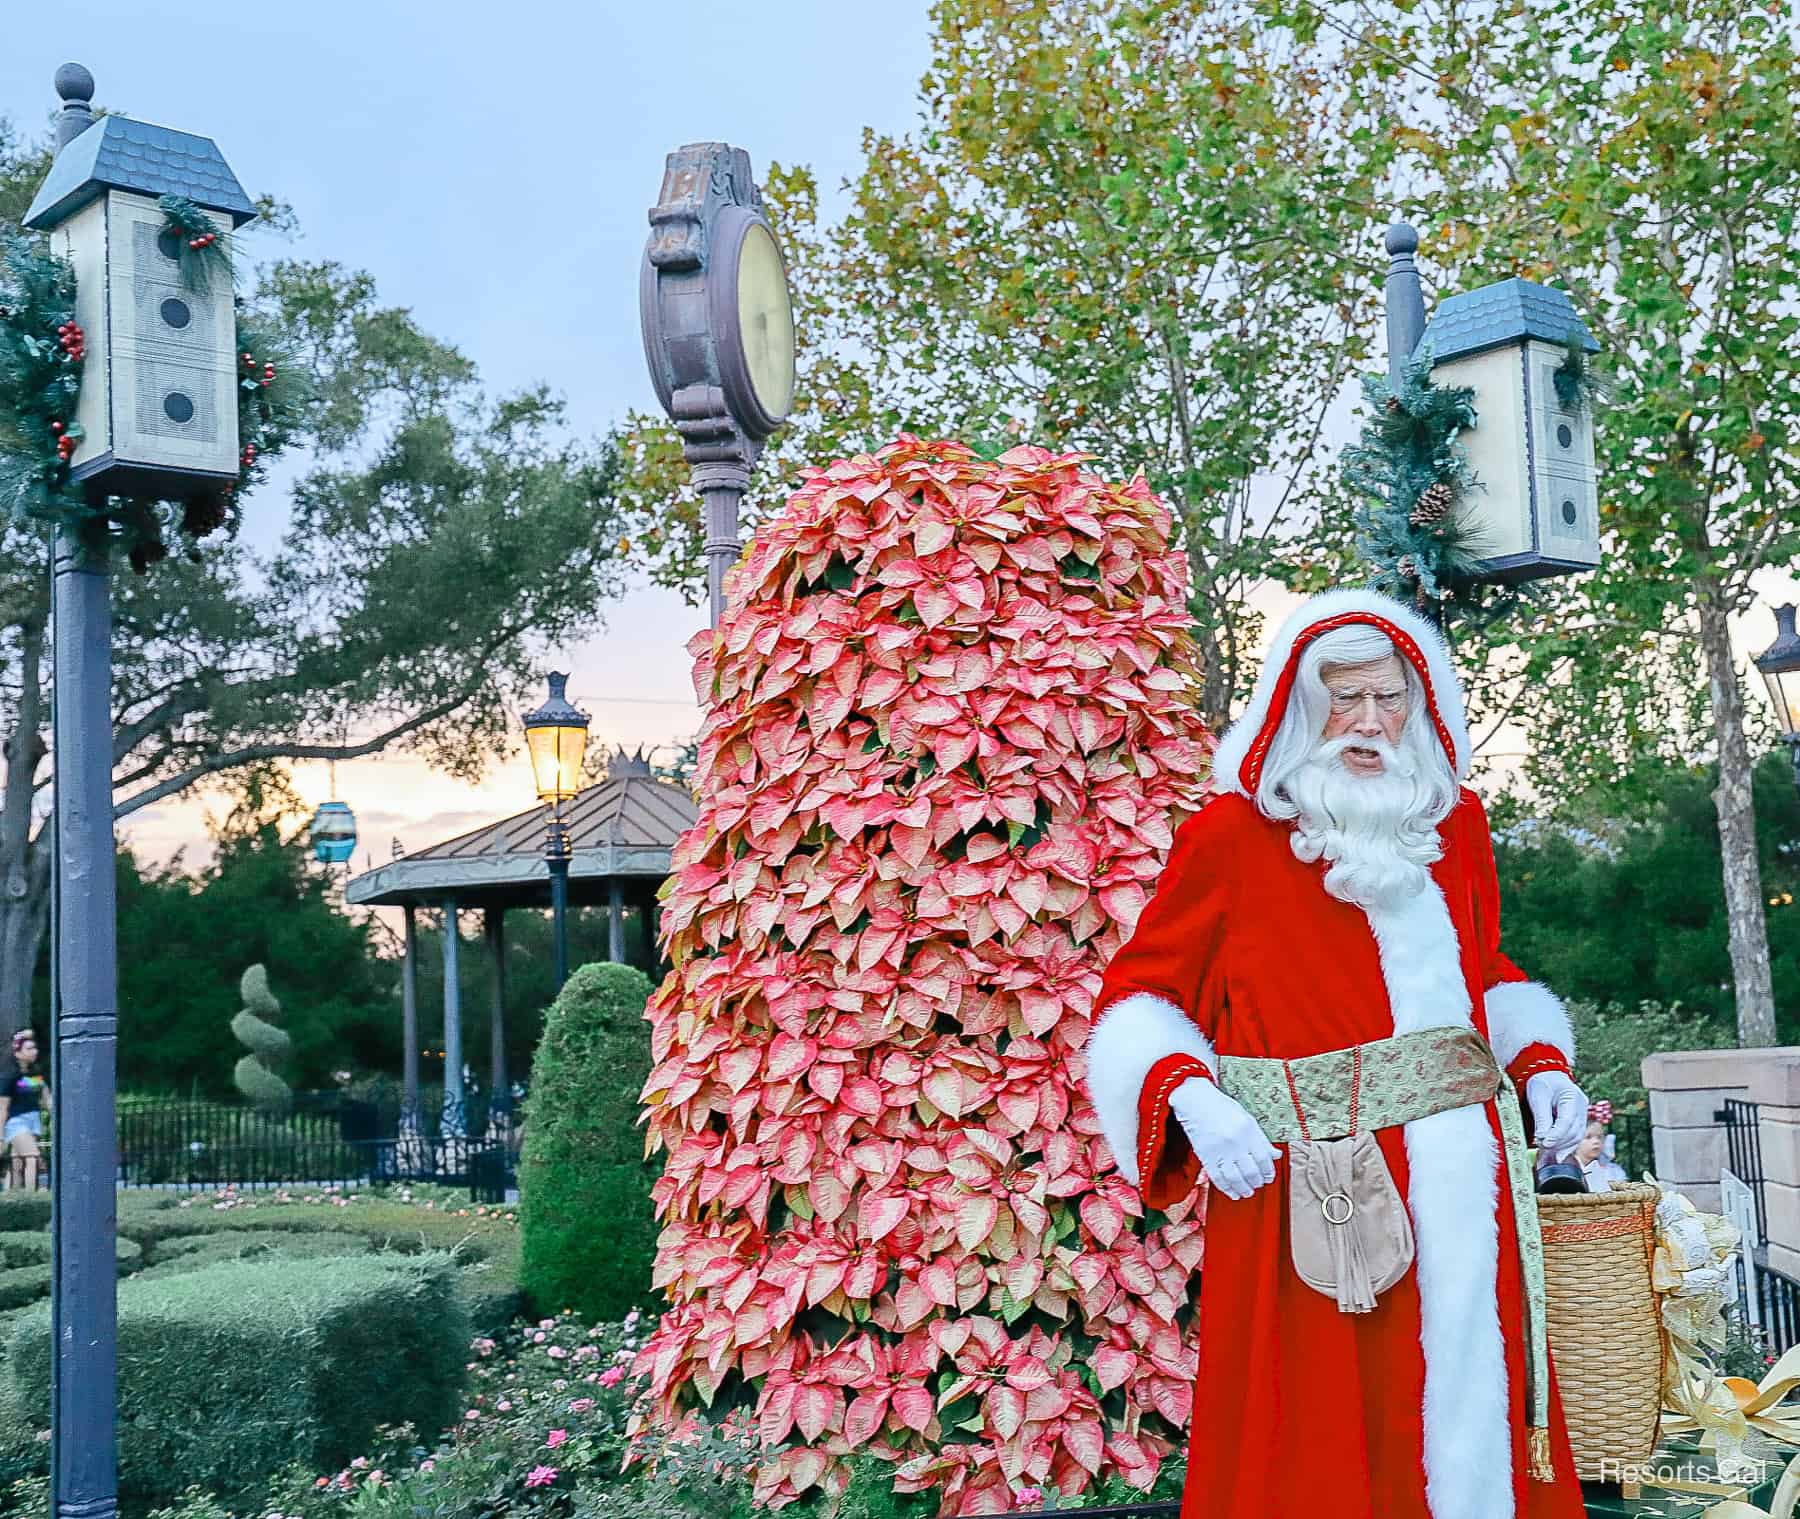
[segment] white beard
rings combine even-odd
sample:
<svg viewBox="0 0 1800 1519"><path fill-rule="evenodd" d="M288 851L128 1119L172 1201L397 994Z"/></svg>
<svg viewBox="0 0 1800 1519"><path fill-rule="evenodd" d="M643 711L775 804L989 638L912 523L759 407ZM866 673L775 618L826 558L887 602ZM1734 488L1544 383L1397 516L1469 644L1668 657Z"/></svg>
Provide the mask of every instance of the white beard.
<svg viewBox="0 0 1800 1519"><path fill-rule="evenodd" d="M1296 858L1308 863L1323 859L1330 863L1323 883L1330 895L1363 908L1393 905L1418 895L1430 883L1429 868L1443 853L1434 820L1428 816L1430 800L1411 763L1385 741L1349 736L1321 742L1311 759L1288 779L1284 788L1296 812L1290 843ZM1379 775L1358 775L1345 768L1338 757L1350 746L1376 750L1384 764Z"/></svg>

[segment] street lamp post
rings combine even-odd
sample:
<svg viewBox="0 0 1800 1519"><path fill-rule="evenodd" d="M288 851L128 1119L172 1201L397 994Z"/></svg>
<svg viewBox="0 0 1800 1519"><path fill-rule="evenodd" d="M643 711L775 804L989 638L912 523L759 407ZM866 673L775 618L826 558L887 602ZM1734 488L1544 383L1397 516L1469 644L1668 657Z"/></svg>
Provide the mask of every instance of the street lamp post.
<svg viewBox="0 0 1800 1519"><path fill-rule="evenodd" d="M550 874L555 985L559 993L568 976L567 901L568 877L572 848L561 805L578 794L590 718L566 699L567 673L551 673L548 677L549 695L544 703L523 717L538 799L548 804L546 863Z"/></svg>
<svg viewBox="0 0 1800 1519"><path fill-rule="evenodd" d="M1796 787L1800 789L1800 634L1796 630L1796 606L1789 604L1776 608L1777 634L1775 642L1753 661L1765 682L1782 739L1788 746L1794 762Z"/></svg>
<svg viewBox="0 0 1800 1519"><path fill-rule="evenodd" d="M658 204L648 213L652 228L640 273L640 315L647 362L659 400L677 428L694 483L704 495L710 617L715 628L723 613L723 577L738 553L738 507L763 444L793 408L796 346L789 288L779 245L763 213L747 152L720 142L687 145L668 155Z"/></svg>
<svg viewBox="0 0 1800 1519"><path fill-rule="evenodd" d="M110 528L98 513L85 523L60 522L54 536L52 591L54 685L53 1081L58 1100L51 1169L52 1235L51 1493L56 1519L111 1519L117 1512L116 1080L117 947L114 875ZM66 456L69 483L96 506L117 498L211 501L238 478L236 327L228 280L182 281L178 243L158 197L181 195L223 236L255 214L253 206L210 139L92 111L93 77L77 63L57 72L56 156L24 219L77 274L75 318L94 346L82 362L79 403L80 441Z"/></svg>

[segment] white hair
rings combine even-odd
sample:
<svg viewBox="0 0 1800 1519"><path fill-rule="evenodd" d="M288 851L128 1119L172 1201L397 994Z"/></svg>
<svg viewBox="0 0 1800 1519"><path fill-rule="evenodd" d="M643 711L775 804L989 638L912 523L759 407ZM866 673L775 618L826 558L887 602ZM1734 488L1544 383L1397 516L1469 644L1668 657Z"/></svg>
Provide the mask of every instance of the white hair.
<svg viewBox="0 0 1800 1519"><path fill-rule="evenodd" d="M1398 654L1388 635L1369 625L1349 625L1319 636L1303 652L1286 708L1264 762L1254 801L1265 817L1294 823L1290 844L1297 858L1309 863L1323 858L1329 862L1324 885L1331 895L1367 908L1417 895L1429 881L1428 867L1443 853L1437 828L1458 800L1455 774L1427 708L1424 684L1412 663L1399 655L1407 696L1407 714L1397 747L1356 737L1326 740L1323 735L1331 704L1324 677L1326 669L1367 665ZM1385 762L1380 776L1353 775L1338 762L1339 753L1354 744L1377 748Z"/></svg>

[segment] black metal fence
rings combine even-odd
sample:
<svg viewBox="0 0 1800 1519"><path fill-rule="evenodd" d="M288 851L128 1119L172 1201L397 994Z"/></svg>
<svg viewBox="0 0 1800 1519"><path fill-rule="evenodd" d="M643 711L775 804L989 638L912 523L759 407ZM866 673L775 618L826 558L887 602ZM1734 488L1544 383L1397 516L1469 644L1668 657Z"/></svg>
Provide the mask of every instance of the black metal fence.
<svg viewBox="0 0 1800 1519"><path fill-rule="evenodd" d="M1760 1322L1766 1338L1768 1352L1778 1356L1800 1342L1800 1283L1760 1261L1751 1264Z"/></svg>
<svg viewBox="0 0 1800 1519"><path fill-rule="evenodd" d="M1650 1122L1648 1112L1615 1113L1610 1127L1614 1140L1614 1162L1624 1170L1627 1180L1638 1181L1648 1172L1653 1173L1655 1167Z"/></svg>
<svg viewBox="0 0 1800 1519"><path fill-rule="evenodd" d="M1763 1165L1760 1149L1759 1110L1757 1103L1738 1099L1727 1099L1714 1114L1715 1121L1724 1126L1729 1170L1748 1186L1753 1194L1758 1236L1765 1240L1768 1236Z"/></svg>
<svg viewBox="0 0 1800 1519"><path fill-rule="evenodd" d="M501 1202L515 1182L520 1132L517 1102L511 1093L497 1104L478 1094L446 1104L437 1093L425 1092L416 1104L405 1102L398 1087L353 1092L296 1093L280 1110L263 1110L237 1102L175 1097L126 1097L118 1103L118 1182L127 1187L271 1189L290 1186L409 1181L468 1188L474 1201Z"/></svg>

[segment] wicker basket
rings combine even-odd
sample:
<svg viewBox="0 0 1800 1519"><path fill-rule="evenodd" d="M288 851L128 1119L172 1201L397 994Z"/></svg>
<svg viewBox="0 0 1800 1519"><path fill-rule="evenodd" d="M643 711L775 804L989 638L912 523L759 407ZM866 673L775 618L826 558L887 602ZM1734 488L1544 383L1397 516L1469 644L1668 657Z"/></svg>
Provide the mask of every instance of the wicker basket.
<svg viewBox="0 0 1800 1519"><path fill-rule="evenodd" d="M1538 1197L1544 1244L1548 1330L1552 1359L1579 1477L1591 1481L1602 1479L1602 1462L1636 1466L1647 1461L1655 1448L1661 1399L1663 1339L1650 1268L1654 1243L1653 1216L1661 1192L1649 1183L1626 1183L1600 1194L1545 1194Z"/></svg>

